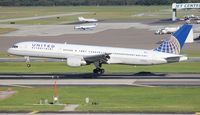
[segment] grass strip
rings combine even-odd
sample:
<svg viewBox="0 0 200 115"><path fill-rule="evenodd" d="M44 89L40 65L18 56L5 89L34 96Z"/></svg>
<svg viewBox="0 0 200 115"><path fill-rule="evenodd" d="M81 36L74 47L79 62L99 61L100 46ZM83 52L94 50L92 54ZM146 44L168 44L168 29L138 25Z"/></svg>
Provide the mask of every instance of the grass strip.
<svg viewBox="0 0 200 115"><path fill-rule="evenodd" d="M7 33L18 30L15 28L0 28L0 34L4 34Z"/></svg>
<svg viewBox="0 0 200 115"><path fill-rule="evenodd" d="M65 62L32 62L32 66L29 68L26 67L26 63L24 62L1 62L0 65L0 73L45 73L49 74L54 73L88 73L92 72L95 67L92 65L77 67L71 67L67 66ZM103 67L105 69L106 73L120 73L127 72L132 73L145 71L146 72L150 72L173 73L200 73L200 62L184 62L180 63L176 63L159 65L147 66L141 66L121 65L116 64L110 65L108 65L104 64Z"/></svg>
<svg viewBox="0 0 200 115"><path fill-rule="evenodd" d="M152 88L146 87L140 87L120 86L122 87L103 86L99 87L95 86L66 86L64 87L58 86L58 94L60 99L60 103L67 104L78 104L80 105L76 111L87 112L195 112L200 111L200 99L199 101L200 93L200 87L150 87ZM1 90L11 89L17 91L17 93L8 99L0 100L0 110L3 111L46 111L57 111L63 109L63 106L43 105L33 105L40 102L38 101L46 98L50 102L52 101L53 91L53 84L52 87L36 87L32 89L27 88L11 87L0 87ZM90 98L90 104L85 104L85 100L86 96ZM92 102L96 102L96 104L92 104Z"/></svg>

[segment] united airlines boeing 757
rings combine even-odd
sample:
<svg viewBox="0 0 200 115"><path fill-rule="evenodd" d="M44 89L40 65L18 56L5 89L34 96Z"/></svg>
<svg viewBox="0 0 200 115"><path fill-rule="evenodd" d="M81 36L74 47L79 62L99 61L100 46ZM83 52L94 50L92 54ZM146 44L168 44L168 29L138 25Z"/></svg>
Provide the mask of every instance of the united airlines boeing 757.
<svg viewBox="0 0 200 115"><path fill-rule="evenodd" d="M26 58L28 62L29 62L29 57L42 57L47 58L66 59L66 62L68 66L77 67L92 64L94 64L96 68L92 71L95 73L100 74L104 73L104 69L102 69L102 64L116 64L139 65L150 65L170 63L183 61L188 60L186 56L180 54L180 52L184 45L186 39L192 28L192 26L190 25L184 25L178 29L169 39L163 41L159 46L154 49L150 50L134 49L124 48L95 46L83 45L67 44L40 42L34 42L30 41L17 43L12 46L12 47L7 50L11 54L28 57ZM27 62L27 66L30 67L30 63Z"/></svg>

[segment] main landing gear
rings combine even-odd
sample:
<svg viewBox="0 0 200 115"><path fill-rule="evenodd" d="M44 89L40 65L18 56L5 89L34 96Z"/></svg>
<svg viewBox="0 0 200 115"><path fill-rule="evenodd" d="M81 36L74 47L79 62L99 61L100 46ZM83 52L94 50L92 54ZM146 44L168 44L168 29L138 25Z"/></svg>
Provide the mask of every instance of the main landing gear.
<svg viewBox="0 0 200 115"><path fill-rule="evenodd" d="M26 63L28 68L31 67L30 60L29 56L25 56Z"/></svg>
<svg viewBox="0 0 200 115"><path fill-rule="evenodd" d="M96 68L96 69L93 70L93 73L96 74L100 75L104 73L106 71L103 69L101 69L102 65L103 64L99 62L95 62L94 64Z"/></svg>
<svg viewBox="0 0 200 115"><path fill-rule="evenodd" d="M100 75L104 73L106 71L103 69L97 68L93 70L93 73L98 74Z"/></svg>

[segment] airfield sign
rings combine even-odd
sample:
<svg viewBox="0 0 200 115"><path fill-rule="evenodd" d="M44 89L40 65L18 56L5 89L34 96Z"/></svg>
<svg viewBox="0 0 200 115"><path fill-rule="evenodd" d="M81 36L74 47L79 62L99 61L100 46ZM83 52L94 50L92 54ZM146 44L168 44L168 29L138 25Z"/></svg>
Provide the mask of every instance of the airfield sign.
<svg viewBox="0 0 200 115"><path fill-rule="evenodd" d="M173 3L172 6L172 21L175 21L176 19L176 14L177 16L176 11L178 9L197 9L195 8L200 9L200 3Z"/></svg>
<svg viewBox="0 0 200 115"><path fill-rule="evenodd" d="M172 5L172 9L187 9L200 8L200 3L173 3Z"/></svg>

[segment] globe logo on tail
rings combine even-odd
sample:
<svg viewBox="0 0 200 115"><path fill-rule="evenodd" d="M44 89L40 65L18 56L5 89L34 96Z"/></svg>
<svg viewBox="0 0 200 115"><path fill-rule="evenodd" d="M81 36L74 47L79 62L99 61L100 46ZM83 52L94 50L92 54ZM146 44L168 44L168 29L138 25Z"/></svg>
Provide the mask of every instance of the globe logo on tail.
<svg viewBox="0 0 200 115"><path fill-rule="evenodd" d="M166 40L165 40L159 45L160 46L153 50L156 51L167 53L179 54L180 52L180 45L177 39L173 36L171 36L170 39Z"/></svg>
<svg viewBox="0 0 200 115"><path fill-rule="evenodd" d="M186 25L184 25L180 28L172 35L171 36L169 39L163 41L158 47L153 50L154 51L162 52L165 53L180 54L180 51L183 47L187 38L190 33L192 29L192 25L184 24Z"/></svg>

